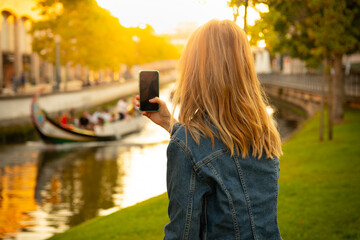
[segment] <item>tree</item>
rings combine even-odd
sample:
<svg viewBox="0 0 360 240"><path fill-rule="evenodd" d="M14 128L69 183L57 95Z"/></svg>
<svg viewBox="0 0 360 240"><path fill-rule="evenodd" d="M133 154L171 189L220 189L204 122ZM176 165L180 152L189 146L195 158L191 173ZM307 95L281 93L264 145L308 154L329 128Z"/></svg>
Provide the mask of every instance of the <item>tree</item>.
<svg viewBox="0 0 360 240"><path fill-rule="evenodd" d="M265 13L259 12L260 16L260 20L256 21L256 23L252 26L248 26L248 30L247 33L250 37L250 45L256 46L259 41L265 41L267 50L269 51L270 55L274 56L277 52L283 54L285 50L281 46L280 41L278 36L279 34L275 30L275 22L278 17L280 17L280 13L272 10L271 14L264 12Z"/></svg>
<svg viewBox="0 0 360 240"><path fill-rule="evenodd" d="M234 22L236 22L239 15L239 8L243 3L244 5L244 26L243 28L246 33L247 29L247 9L249 1L250 0L232 0L228 1L228 6L232 8L233 10Z"/></svg>
<svg viewBox="0 0 360 240"><path fill-rule="evenodd" d="M273 22L274 29L278 34L279 43L278 47L289 52L292 57L297 57L306 61L309 66L319 66L324 58L329 59L330 66L334 69L333 83L332 88L333 92L332 109L332 117L335 123L343 121L344 112L343 107L345 98L344 89L344 80L342 66L342 59L343 55L352 53L360 49L360 28L356 27L360 25L360 0L346 0L342 1L332 0L316 0L298 1L276 0L268 0L269 10L269 17Z"/></svg>
<svg viewBox="0 0 360 240"><path fill-rule="evenodd" d="M93 70L98 70L106 68L110 68L114 70L118 70L120 64L126 64L130 69L132 65L152 61L166 59L175 59L179 57L179 53L166 37L155 35L153 30L149 25L145 29L139 28L125 28L120 24L118 19L111 15L110 12L98 6L95 0L39 0L38 6L44 19L35 23L33 27L32 32L34 37L33 46L34 51L38 52L42 58L54 63L55 61L55 43L54 39L57 34L61 37L61 58L62 64L68 63L79 64L86 66ZM144 44L148 44L148 49L142 49ZM139 42L134 41L134 36L138 36Z"/></svg>
<svg viewBox="0 0 360 240"><path fill-rule="evenodd" d="M239 10L240 6L244 5L244 26L243 28L246 33L248 28L247 23L247 11L249 6L253 7L256 11L256 4L265 3L268 1L264 0L229 0L227 3L227 5L233 9L234 22L236 23L237 19L239 16Z"/></svg>

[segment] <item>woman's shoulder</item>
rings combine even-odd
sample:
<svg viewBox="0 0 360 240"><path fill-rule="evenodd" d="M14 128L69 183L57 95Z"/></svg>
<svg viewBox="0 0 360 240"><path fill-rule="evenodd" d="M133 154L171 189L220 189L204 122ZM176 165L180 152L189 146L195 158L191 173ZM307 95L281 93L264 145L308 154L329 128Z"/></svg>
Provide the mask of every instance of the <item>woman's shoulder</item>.
<svg viewBox="0 0 360 240"><path fill-rule="evenodd" d="M188 130L186 128L184 125L178 122L174 124L171 130L170 137L171 135L171 142L179 142L179 141L185 144L186 145L195 143L195 141Z"/></svg>
<svg viewBox="0 0 360 240"><path fill-rule="evenodd" d="M196 141L184 125L180 123L176 123L173 127L171 133L171 137L170 144L177 144L191 153L191 155L195 157L199 160L205 158L215 152L221 151L226 153L227 148L224 144L215 137L213 142L209 137L206 137L200 134L200 138L198 142Z"/></svg>

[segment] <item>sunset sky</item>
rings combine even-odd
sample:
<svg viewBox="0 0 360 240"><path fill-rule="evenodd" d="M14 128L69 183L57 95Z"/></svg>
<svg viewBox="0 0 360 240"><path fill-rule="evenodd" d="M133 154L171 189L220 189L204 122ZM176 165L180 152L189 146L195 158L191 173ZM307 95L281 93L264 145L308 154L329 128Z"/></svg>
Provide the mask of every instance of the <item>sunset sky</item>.
<svg viewBox="0 0 360 240"><path fill-rule="evenodd" d="M109 10L112 14L114 16L119 18L121 24L126 27L140 26L142 24L148 24L152 26L158 34L168 33L174 33L179 23L190 22L194 23L194 25L200 25L214 18L221 19L228 19L233 20L232 9L227 6L227 0L144 0L138 0L134 1L124 0L97 0L98 4L102 7ZM249 24L253 24L254 20L259 15L252 9L248 9L248 20ZM243 21L240 15L238 22L239 26L243 26Z"/></svg>

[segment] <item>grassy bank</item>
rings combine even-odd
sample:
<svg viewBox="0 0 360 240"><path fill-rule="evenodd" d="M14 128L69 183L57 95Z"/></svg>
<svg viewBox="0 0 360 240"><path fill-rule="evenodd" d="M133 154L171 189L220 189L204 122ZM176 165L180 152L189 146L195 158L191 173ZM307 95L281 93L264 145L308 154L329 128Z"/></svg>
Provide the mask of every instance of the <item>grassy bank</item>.
<svg viewBox="0 0 360 240"><path fill-rule="evenodd" d="M62 239L93 240L91 239L112 240L118 239L125 240L134 240L138 239L145 240L155 240L162 239L163 235L163 227L168 220L167 213L167 206L168 202L166 194L164 194L159 196L125 209L119 211L104 217L98 217L58 235L56 235L49 239Z"/></svg>
<svg viewBox="0 0 360 240"><path fill-rule="evenodd" d="M360 239L360 189L358 185L360 181L360 110L347 109L345 117L345 122L334 127L334 141L318 142L319 134L319 116L307 122L299 132L283 145L284 155L281 159L280 196L278 207L279 224L284 239Z"/></svg>
<svg viewBox="0 0 360 240"><path fill-rule="evenodd" d="M360 134L360 110L347 110L345 123L335 126L334 131L334 141L318 142L318 130L319 120L318 116L306 122L300 131L284 144L284 155L281 159L280 193L278 208L279 226L284 239L309 239L314 240L319 239L360 239L360 189L357 185L360 181L360 142L358 138ZM131 240L144 239L148 240L155 239L162 239L164 226L168 220L167 215L167 199L165 194L105 217L99 217L73 228L62 234L57 235L50 239L114 239Z"/></svg>

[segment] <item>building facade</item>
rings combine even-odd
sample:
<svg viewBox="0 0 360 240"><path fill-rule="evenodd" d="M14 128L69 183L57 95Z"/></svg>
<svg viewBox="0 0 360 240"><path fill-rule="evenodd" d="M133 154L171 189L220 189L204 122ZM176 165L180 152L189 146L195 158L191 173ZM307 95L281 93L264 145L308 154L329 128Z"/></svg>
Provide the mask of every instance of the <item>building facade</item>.
<svg viewBox="0 0 360 240"><path fill-rule="evenodd" d="M32 50L32 36L30 31L34 22L42 19L36 8L37 0L1 0L0 3L0 92L1 95L13 94L19 91L21 87L35 91L40 85L44 85L50 92L55 84L55 64L47 62L41 59L39 55ZM79 79L84 79L89 73L88 69L79 65L73 66L68 64L61 66L60 73L60 89L75 88L81 88L83 82ZM22 79L25 79L24 86L22 86Z"/></svg>
<svg viewBox="0 0 360 240"><path fill-rule="evenodd" d="M32 50L32 42L33 38L30 32L33 23L41 19L41 14L36 10L37 0L0 0L0 91L0 95L12 95L23 90L27 93L32 93L41 87L45 87L46 91L61 90L61 91L81 89L83 86L94 85L117 81L123 81L124 68L120 66L120 71L114 71L110 69L103 69L98 71L94 71L85 66L74 63L67 63L59 68L60 78L58 83L56 79L56 68L55 64L42 60L40 56ZM24 87L21 79L25 79Z"/></svg>
<svg viewBox="0 0 360 240"><path fill-rule="evenodd" d="M14 84L19 85L22 74L28 84L35 84L39 82L39 65L40 61L39 56L32 51L32 37L29 32L34 21L40 18L39 14L34 9L36 6L36 2L28 0L2 0L0 3L0 81L0 88L2 93L8 91L14 90Z"/></svg>

